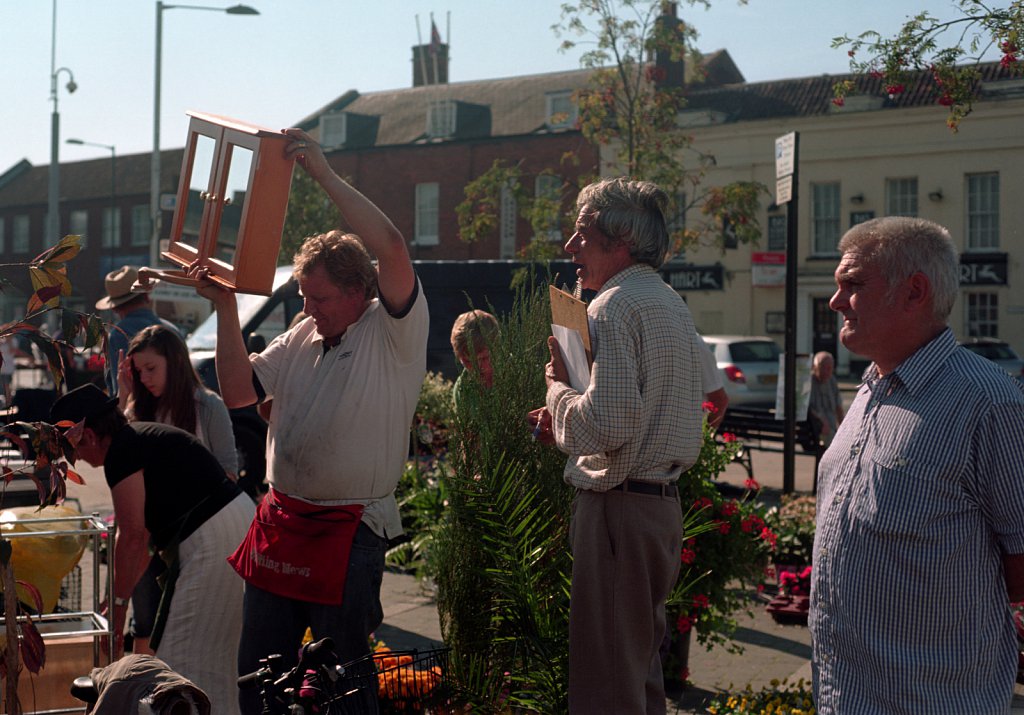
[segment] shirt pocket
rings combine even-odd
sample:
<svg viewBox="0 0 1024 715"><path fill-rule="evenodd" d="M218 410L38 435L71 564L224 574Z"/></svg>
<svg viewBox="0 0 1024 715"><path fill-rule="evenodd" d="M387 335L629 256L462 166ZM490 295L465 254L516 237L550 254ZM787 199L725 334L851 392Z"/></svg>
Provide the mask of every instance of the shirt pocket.
<svg viewBox="0 0 1024 715"><path fill-rule="evenodd" d="M853 519L863 528L882 537L896 537L912 540L926 540L931 537L942 538L935 530L939 522L961 510L964 506L958 481L948 468L934 459L934 455L895 447L876 450L864 464L864 476L854 500Z"/></svg>

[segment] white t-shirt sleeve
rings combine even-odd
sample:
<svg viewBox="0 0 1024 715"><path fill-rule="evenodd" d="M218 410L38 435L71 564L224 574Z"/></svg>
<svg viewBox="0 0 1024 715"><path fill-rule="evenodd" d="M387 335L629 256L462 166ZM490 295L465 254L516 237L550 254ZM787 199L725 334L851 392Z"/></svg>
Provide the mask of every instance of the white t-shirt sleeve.
<svg viewBox="0 0 1024 715"><path fill-rule="evenodd" d="M716 390L724 388L721 373L718 369L714 354L708 347L698 336L698 350L701 358L702 380L703 385L702 390L703 394L706 395Z"/></svg>

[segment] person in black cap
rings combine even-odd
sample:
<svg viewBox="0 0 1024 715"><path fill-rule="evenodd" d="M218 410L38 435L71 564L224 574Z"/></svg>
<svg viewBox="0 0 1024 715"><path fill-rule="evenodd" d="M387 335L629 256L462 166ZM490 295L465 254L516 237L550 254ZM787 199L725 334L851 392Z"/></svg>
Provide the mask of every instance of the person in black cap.
<svg viewBox="0 0 1024 715"><path fill-rule="evenodd" d="M62 395L51 408L52 422L84 423L75 456L96 467L102 466L111 492L117 524L114 552L112 601L105 612L112 621L116 638L111 656L121 656L128 598L150 559L147 545L151 543L168 563L169 574L151 644L159 657L210 695L214 714L237 713L234 658L241 632L243 583L226 560L241 541L254 514L254 504L227 475L216 459L193 435L172 426L146 422L129 423L117 407L117 400L90 383Z"/></svg>
<svg viewBox="0 0 1024 715"><path fill-rule="evenodd" d="M158 317L152 307L148 289L143 290L135 287L138 277L138 270L131 266L125 266L109 273L105 276L105 289L107 294L94 305L99 310L112 310L117 316L118 322L109 332L107 362L105 381L108 392L115 396L118 391L117 377L119 361L127 350L132 337L142 329L151 325L163 325L178 334L178 328L168 321Z"/></svg>

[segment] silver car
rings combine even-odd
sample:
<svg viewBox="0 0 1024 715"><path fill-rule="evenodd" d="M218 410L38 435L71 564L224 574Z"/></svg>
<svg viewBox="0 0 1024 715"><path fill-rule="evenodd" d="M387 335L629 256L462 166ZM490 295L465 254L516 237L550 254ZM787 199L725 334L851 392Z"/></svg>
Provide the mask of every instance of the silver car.
<svg viewBox="0 0 1024 715"><path fill-rule="evenodd" d="M776 392L778 380L780 347L770 338L761 336L719 335L706 335L702 338L715 355L718 368L722 372L724 386L731 406L741 406L773 408L776 402Z"/></svg>
<svg viewBox="0 0 1024 715"><path fill-rule="evenodd" d="M1024 360L1005 342L992 338L972 338L960 343L967 349L996 363L1017 380L1024 381Z"/></svg>

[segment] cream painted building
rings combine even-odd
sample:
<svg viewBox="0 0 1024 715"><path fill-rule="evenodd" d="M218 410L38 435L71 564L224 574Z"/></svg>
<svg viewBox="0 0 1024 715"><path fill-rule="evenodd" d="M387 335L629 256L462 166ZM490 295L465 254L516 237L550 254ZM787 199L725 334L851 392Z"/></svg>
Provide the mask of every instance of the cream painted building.
<svg viewBox="0 0 1024 715"><path fill-rule="evenodd" d="M771 189L765 205L773 203L775 188L774 139L792 131L799 134L798 211L797 350L803 352L830 350L836 354L839 373L860 370L865 361L847 352L838 341L839 318L826 305L834 289L832 274L838 262L837 241L852 224L871 217L898 214L920 216L948 226L961 251L961 292L950 321L956 337L997 336L1024 353L1024 190L1024 79L1000 79L1000 67L987 65L981 98L956 134L946 128L946 108L937 104L925 77L895 101L866 92L839 108L830 103L832 77L741 85L695 93L683 121L692 124L696 146L716 157L706 179L711 185L740 180L760 182ZM708 248L687 251L686 262L692 268L674 283L690 305L699 330L706 334L768 335L784 344L786 209L773 206L762 208L760 244L724 250ZM694 280L694 265L710 278L702 284ZM721 280L721 290L702 290L691 285L715 285Z"/></svg>

